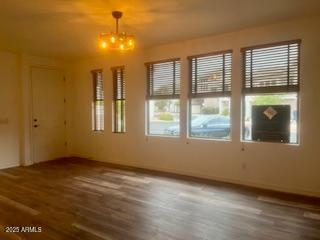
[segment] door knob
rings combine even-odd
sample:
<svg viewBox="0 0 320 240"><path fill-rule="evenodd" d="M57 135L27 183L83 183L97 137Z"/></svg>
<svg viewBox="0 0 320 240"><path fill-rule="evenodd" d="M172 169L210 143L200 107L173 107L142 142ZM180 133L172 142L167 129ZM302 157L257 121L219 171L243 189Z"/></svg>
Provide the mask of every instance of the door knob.
<svg viewBox="0 0 320 240"><path fill-rule="evenodd" d="M35 124L37 125L34 125L35 128L39 127L39 125Z"/></svg>

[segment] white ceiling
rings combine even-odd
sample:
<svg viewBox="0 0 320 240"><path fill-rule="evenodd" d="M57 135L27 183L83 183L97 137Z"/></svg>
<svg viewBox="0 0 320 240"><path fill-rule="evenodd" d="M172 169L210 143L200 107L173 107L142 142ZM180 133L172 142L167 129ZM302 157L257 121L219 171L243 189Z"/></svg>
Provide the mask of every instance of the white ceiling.
<svg viewBox="0 0 320 240"><path fill-rule="evenodd" d="M236 30L300 17L320 14L320 0L120 0L0 0L0 49L49 56L70 57L92 55L98 53L97 42L99 33L114 30L114 21L111 16L111 10L124 10L124 16L120 23L120 30L124 30L137 36L139 47L145 47L203 36Z"/></svg>

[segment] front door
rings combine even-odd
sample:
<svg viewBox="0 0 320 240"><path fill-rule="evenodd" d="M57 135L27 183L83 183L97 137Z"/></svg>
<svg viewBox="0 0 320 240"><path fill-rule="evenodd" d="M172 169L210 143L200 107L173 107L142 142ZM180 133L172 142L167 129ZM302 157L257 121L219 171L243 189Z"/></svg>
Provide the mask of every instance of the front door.
<svg viewBox="0 0 320 240"><path fill-rule="evenodd" d="M32 120L33 160L34 163L51 160L63 157L66 155L66 140L65 105L65 84L63 74L60 70L37 67L33 67L31 75L32 83L32 111L33 109Z"/></svg>

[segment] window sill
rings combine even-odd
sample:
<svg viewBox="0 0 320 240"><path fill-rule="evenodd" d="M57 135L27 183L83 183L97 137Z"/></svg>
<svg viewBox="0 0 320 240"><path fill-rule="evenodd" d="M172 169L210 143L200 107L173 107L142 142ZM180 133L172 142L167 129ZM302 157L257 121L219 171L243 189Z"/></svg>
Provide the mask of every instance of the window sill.
<svg viewBox="0 0 320 240"><path fill-rule="evenodd" d="M144 136L146 137L149 138L147 137L156 138L168 138L177 139L181 138L180 134L179 136L171 135L152 135L148 134Z"/></svg>
<svg viewBox="0 0 320 240"><path fill-rule="evenodd" d="M196 140L205 141L220 142L227 142L229 143L233 141L230 139L217 139L211 138L213 139L207 138L203 138L191 137L187 137L187 140L194 140L198 141Z"/></svg>
<svg viewBox="0 0 320 240"><path fill-rule="evenodd" d="M100 135L104 134L104 130L92 130L92 133L95 135Z"/></svg>
<svg viewBox="0 0 320 240"><path fill-rule="evenodd" d="M257 144L263 144L278 145L290 146L299 147L300 145L300 143L289 143L273 142L268 142L260 141L244 140L240 140L241 143Z"/></svg>

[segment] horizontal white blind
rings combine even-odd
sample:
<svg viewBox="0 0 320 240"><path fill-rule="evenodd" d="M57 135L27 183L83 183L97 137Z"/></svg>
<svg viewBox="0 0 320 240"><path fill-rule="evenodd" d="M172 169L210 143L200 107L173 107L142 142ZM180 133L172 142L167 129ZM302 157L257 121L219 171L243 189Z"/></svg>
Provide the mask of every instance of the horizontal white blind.
<svg viewBox="0 0 320 240"><path fill-rule="evenodd" d="M249 48L244 49L244 62L245 66L244 73L244 92L283 92L298 91L299 87L299 59L300 41L291 41L291 42L275 44L265 46Z"/></svg>
<svg viewBox="0 0 320 240"><path fill-rule="evenodd" d="M114 99L117 100L121 100L125 99L125 87L124 72L124 68L122 67L117 67L112 69L113 73L114 87Z"/></svg>
<svg viewBox="0 0 320 240"><path fill-rule="evenodd" d="M193 97L220 96L226 95L230 95L231 91L231 75L232 55L232 51L224 51L224 52L195 56L188 57L191 62L191 88L190 96Z"/></svg>
<svg viewBox="0 0 320 240"><path fill-rule="evenodd" d="M94 70L93 72L92 70L93 80L93 130L95 131L103 131L104 129L104 92L103 79L102 70Z"/></svg>
<svg viewBox="0 0 320 240"><path fill-rule="evenodd" d="M124 67L122 66L120 67L116 67L112 68L113 78L114 100L113 105L114 103L113 112L113 117L114 121L113 126L113 132L118 133L123 133L126 131L125 122L125 97L126 99L125 82Z"/></svg>
<svg viewBox="0 0 320 240"><path fill-rule="evenodd" d="M147 63L148 90L148 94L147 99L172 99L179 98L180 94L181 70L181 64L179 59L175 59L171 60L155 63Z"/></svg>

